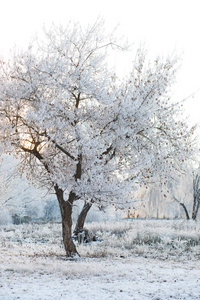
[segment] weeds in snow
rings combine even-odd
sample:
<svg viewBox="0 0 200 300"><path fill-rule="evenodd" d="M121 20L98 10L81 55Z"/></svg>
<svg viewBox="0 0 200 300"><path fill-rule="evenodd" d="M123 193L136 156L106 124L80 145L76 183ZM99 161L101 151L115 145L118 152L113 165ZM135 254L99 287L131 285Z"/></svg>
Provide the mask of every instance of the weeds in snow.
<svg viewBox="0 0 200 300"><path fill-rule="evenodd" d="M150 258L163 259L173 258L181 260L188 259L200 259L200 222L190 222L178 220L174 221L166 220L123 220L118 222L92 223L88 223L87 227L94 235L98 236L101 241L85 244L77 245L79 253L84 257L121 257L142 256ZM47 224L36 224L8 225L0 227L0 242L1 250L4 251L9 248L11 252L17 252L21 255L27 255L32 257L37 256L64 256L64 249L62 243L61 225L56 223L49 223Z"/></svg>

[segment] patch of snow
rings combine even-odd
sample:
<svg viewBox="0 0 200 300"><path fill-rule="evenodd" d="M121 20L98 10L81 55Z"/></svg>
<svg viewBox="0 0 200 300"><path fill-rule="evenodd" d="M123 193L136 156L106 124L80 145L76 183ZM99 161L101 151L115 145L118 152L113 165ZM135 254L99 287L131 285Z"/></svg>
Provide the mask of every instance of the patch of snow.
<svg viewBox="0 0 200 300"><path fill-rule="evenodd" d="M199 274L200 263L195 263L190 261L178 263L170 261L162 261L142 258L116 259L80 259L76 261L71 261L49 257L36 257L32 258L24 257L9 257L7 262L3 262L1 255L0 290L0 296L2 300L27 299L37 300L42 299L75 299L128 299L132 300L135 299L141 300L150 299L200 299L200 272Z"/></svg>

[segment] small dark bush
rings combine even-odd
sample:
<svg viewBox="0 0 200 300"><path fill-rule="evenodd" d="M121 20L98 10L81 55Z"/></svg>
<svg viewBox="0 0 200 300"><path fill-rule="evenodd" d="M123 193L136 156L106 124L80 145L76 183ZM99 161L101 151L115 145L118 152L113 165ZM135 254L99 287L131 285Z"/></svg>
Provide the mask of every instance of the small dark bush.
<svg viewBox="0 0 200 300"><path fill-rule="evenodd" d="M25 216L21 217L16 214L12 216L12 220L14 225L18 225L24 223L30 223L31 221L31 217L27 216Z"/></svg>

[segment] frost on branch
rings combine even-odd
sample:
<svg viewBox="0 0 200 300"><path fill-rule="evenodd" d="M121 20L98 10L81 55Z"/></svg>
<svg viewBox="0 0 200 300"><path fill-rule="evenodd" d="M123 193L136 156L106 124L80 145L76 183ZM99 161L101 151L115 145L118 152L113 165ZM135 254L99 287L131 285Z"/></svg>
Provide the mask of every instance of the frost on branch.
<svg viewBox="0 0 200 300"><path fill-rule="evenodd" d="M148 186L154 183L155 176L160 179L161 185L165 186L168 178L181 169L183 164L192 155L191 138L192 132L180 118L180 106L170 100L169 92L175 78L177 62L176 58L158 59L149 62L145 51L138 49L131 73L124 80L118 80L109 69L106 62L106 54L109 49L127 49L112 35L104 36L101 22L92 26L83 31L78 24L64 28L52 27L50 31L45 33L46 39L41 43L32 44L24 53L16 54L7 62L1 62L0 87L0 126L1 146L6 151L11 152L21 158L21 171L26 173L30 180L48 188L58 187L67 193L75 195L74 200L80 199L100 205L112 204L118 207L123 207L133 201L133 191L144 185Z"/></svg>

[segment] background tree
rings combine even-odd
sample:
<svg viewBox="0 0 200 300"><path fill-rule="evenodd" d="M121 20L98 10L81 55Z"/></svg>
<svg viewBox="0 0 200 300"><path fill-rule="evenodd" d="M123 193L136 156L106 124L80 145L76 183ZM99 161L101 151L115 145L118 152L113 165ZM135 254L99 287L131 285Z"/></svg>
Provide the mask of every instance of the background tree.
<svg viewBox="0 0 200 300"><path fill-rule="evenodd" d="M41 44L33 43L26 52L16 54L7 62L1 61L0 88L0 130L2 150L15 154L21 161L21 172L25 172L30 180L54 191L57 197L61 211L63 240L67 256L74 256L77 251L72 239L72 211L74 202L80 199L90 206L94 203L101 207L109 204L121 208L133 201L133 191L141 185L147 185L153 181L154 174L158 174L164 191L169 175L179 170L182 164L192 151L190 138L193 130L189 131L186 124L177 117L180 107L170 101L169 92L170 87L174 80L177 63L176 58L158 59L154 60L150 63L146 58L146 52L142 49L138 49L131 73L125 79L120 80L109 69L106 61L109 49L115 49L126 50L112 34L105 36L102 22L98 22L84 30L78 24L70 25L65 28L52 27L50 31L46 33L46 40Z"/></svg>
<svg viewBox="0 0 200 300"><path fill-rule="evenodd" d="M46 201L43 211L44 214L43 219L46 221L56 221L60 220L60 213L59 209L58 204L55 200L51 199L51 200Z"/></svg>
<svg viewBox="0 0 200 300"><path fill-rule="evenodd" d="M175 191L173 191L174 187L172 184L172 192L174 200L181 205L181 206L184 210L186 217L187 221L191 219L196 220L197 218L200 205L200 174L199 169L194 170L196 171L191 172L191 171L187 173L179 184L178 195L180 196L175 196L177 193L177 182L176 184ZM180 194L184 194L184 197ZM181 188L182 192L182 193L180 191Z"/></svg>
<svg viewBox="0 0 200 300"><path fill-rule="evenodd" d="M200 178L199 171L198 173L194 175L193 173L193 202L192 215L192 219L195 220L196 220L200 205Z"/></svg>
<svg viewBox="0 0 200 300"><path fill-rule="evenodd" d="M30 217L32 220L42 218L43 214L43 209L46 201L56 197L54 195L50 195L44 190L40 190L32 185L27 181L25 176L19 176L18 169L18 165L19 161L10 155L2 155L0 159L0 210L8 211L11 218L16 214L21 220L25 217ZM12 221L10 217L11 223Z"/></svg>

